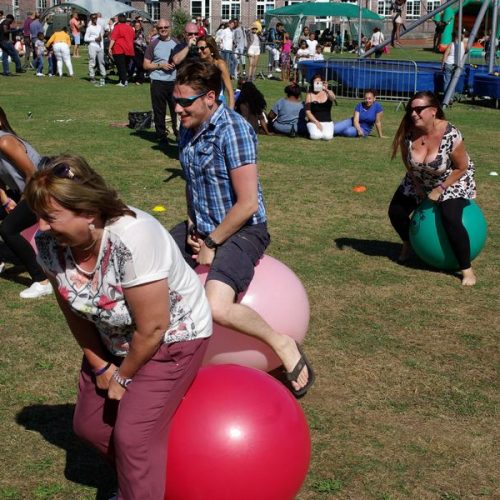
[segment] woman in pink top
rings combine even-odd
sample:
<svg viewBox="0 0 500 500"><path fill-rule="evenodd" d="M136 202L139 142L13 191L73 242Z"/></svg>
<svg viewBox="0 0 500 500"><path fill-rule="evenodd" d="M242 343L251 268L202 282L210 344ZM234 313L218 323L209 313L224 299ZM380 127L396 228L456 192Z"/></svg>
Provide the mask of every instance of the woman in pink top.
<svg viewBox="0 0 500 500"><path fill-rule="evenodd" d="M80 30L83 23L79 20L78 13L74 13L71 18L69 23L71 32L73 38L74 46L72 57L80 57L79 51L80 41Z"/></svg>
<svg viewBox="0 0 500 500"><path fill-rule="evenodd" d="M128 86L128 77L127 70L130 60L134 55L134 48L135 30L126 21L126 17L123 13L118 16L118 21L111 33L111 39L109 49L109 55L113 58L117 68L120 80L117 86L124 87Z"/></svg>

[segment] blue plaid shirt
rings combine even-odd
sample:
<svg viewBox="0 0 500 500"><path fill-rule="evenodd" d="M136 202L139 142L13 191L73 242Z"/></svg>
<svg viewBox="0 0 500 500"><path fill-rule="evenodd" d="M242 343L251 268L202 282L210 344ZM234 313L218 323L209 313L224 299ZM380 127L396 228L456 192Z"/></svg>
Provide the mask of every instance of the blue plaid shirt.
<svg viewBox="0 0 500 500"><path fill-rule="evenodd" d="M244 165L256 163L256 154L257 138L252 128L242 116L221 104L208 121L195 131L181 127L180 132L180 160L187 182L188 212L191 219L195 224L199 233L209 235L223 220L236 201L236 197L230 177L230 171ZM261 185L258 181L258 209L244 225L251 225L266 222L266 215Z"/></svg>

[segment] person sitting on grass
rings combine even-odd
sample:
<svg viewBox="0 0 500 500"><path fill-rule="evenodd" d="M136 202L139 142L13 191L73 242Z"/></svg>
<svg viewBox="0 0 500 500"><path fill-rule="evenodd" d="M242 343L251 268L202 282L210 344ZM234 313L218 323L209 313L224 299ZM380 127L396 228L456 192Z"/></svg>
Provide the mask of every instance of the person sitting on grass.
<svg viewBox="0 0 500 500"><path fill-rule="evenodd" d="M301 88L295 83L290 83L284 90L286 97L279 99L273 106L268 116L268 123L272 123L272 130L278 133L293 136L304 132L300 119L303 115L304 111L304 106L301 97Z"/></svg>
<svg viewBox="0 0 500 500"><path fill-rule="evenodd" d="M308 121L307 125L307 129L309 133L309 137L314 140L322 139L325 140L332 140L334 133L334 125L331 116L332 105L336 100L335 95L328 87L327 81L323 81L321 74L317 74L312 77L310 86L305 101L305 114Z"/></svg>
<svg viewBox="0 0 500 500"><path fill-rule="evenodd" d="M366 90L364 96L364 101L356 105L353 117L335 123L334 128L334 135L345 137L367 137L371 132L375 125L379 138L384 138L382 128L383 108L376 99L376 93L372 90Z"/></svg>
<svg viewBox="0 0 500 500"><path fill-rule="evenodd" d="M242 115L252 126L252 127L257 135L261 127L266 135L271 135L267 127L267 120L265 115L265 111L267 104L263 95L252 82L246 82L241 85L241 89L238 96L235 107L235 111Z"/></svg>

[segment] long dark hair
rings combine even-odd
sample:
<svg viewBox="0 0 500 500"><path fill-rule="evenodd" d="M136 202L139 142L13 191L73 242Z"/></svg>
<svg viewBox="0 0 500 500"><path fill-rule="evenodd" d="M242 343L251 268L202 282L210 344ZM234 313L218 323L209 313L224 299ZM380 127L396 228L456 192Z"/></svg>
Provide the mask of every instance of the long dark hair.
<svg viewBox="0 0 500 500"><path fill-rule="evenodd" d="M247 82L242 85L240 93L236 102L235 109L240 114L240 105L244 103L247 104L252 114L259 115L266 109L267 105L266 101L263 95L252 82Z"/></svg>
<svg viewBox="0 0 500 500"><path fill-rule="evenodd" d="M19 137L17 133L11 127L4 110L1 106L0 109L0 130L7 132L17 137Z"/></svg>
<svg viewBox="0 0 500 500"><path fill-rule="evenodd" d="M212 37L208 35L207 36L201 37L197 40L197 43L201 41L204 41L209 48L211 52L213 59L217 60L222 59L222 58L218 49L216 40Z"/></svg>
<svg viewBox="0 0 500 500"><path fill-rule="evenodd" d="M405 114L399 126L392 143L392 152L391 159L394 159L397 154L398 150L402 150L405 139L413 128L413 121L411 117L412 111L411 105L414 100L419 99L426 99L429 105L437 109L436 118L441 119L445 119L445 115L438 98L432 91L420 91L413 95L407 104Z"/></svg>

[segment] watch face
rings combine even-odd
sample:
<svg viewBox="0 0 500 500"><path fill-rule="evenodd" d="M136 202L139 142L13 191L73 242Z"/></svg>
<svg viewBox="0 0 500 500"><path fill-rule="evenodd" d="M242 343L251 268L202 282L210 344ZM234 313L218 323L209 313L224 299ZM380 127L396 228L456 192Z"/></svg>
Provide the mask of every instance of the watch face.
<svg viewBox="0 0 500 500"><path fill-rule="evenodd" d="M218 246L217 245L212 239L210 236L209 236L208 235L204 241L205 245L210 249L214 249Z"/></svg>

